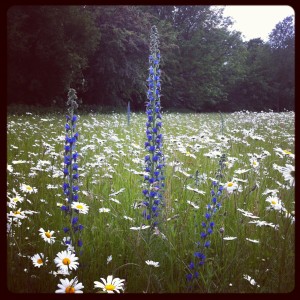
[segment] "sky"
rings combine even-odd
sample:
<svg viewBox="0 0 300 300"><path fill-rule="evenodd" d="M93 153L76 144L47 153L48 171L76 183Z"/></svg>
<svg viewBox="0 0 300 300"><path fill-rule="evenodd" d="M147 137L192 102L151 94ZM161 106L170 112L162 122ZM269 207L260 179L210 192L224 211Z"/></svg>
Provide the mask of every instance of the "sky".
<svg viewBox="0 0 300 300"><path fill-rule="evenodd" d="M265 41L268 41L268 36L275 27L277 23L282 21L286 17L291 15L295 15L293 8L287 5L234 5L230 6L225 6L224 12L224 16L230 16L234 19L235 23L231 28L232 29L242 32L243 41L247 41L254 38L260 38Z"/></svg>

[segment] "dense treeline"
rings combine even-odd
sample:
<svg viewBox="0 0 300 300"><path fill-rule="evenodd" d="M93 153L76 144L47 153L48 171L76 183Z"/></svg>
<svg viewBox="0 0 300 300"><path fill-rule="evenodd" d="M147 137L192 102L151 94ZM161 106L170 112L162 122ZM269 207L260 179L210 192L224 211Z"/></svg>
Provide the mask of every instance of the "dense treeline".
<svg viewBox="0 0 300 300"><path fill-rule="evenodd" d="M196 111L266 110L271 109L277 111L294 109L294 79L295 75L294 20L292 16L286 18L276 25L265 42L259 38L243 42L240 32L229 30L233 20L223 16L223 9L210 6L158 6L14 6L7 11L7 85L8 103L38 104L43 106L64 104L69 87L75 88L85 104L120 107L125 106L130 101L132 109L144 109L147 89L146 81L148 72L149 36L151 25L155 24L159 30L160 40L162 79L162 109L190 109Z"/></svg>

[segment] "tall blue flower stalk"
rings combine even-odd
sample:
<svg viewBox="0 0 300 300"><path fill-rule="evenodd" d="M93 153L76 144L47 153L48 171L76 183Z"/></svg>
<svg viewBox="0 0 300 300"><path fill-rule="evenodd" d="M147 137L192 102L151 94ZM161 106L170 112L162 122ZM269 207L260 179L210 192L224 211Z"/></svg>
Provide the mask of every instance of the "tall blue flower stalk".
<svg viewBox="0 0 300 300"><path fill-rule="evenodd" d="M127 119L128 127L130 124L130 117L131 113L130 108L130 101L128 101L127 112Z"/></svg>
<svg viewBox="0 0 300 300"><path fill-rule="evenodd" d="M72 247L82 247L81 233L82 228L83 230L83 225L79 224L78 210L72 208L72 203L77 202L79 198L78 192L79 190L79 182L78 165L77 161L78 157L78 153L76 150L76 143L78 139L79 135L76 129L77 116L75 113L76 109L78 108L76 91L73 89L69 89L67 105L69 106L68 111L69 114L66 117L66 123L65 127L66 133L65 140L64 153L65 151L64 160L64 176L63 191L67 198L67 203L61 206L61 208L69 218L68 225L64 228L64 232L71 234Z"/></svg>
<svg viewBox="0 0 300 300"><path fill-rule="evenodd" d="M164 172L163 137L161 130L162 126L161 105L160 101L161 81L161 70L159 69L160 59L160 52L158 47L159 43L158 32L156 26L152 26L150 37L149 76L147 80L148 86L146 108L147 121L146 124L146 137L145 148L148 153L145 157L145 169L146 175L144 176L145 182L145 187L143 190L145 210L143 212L143 216L148 221L152 228L158 226L158 217L163 206Z"/></svg>
<svg viewBox="0 0 300 300"><path fill-rule="evenodd" d="M193 258L189 265L189 273L185 276L189 284L188 285L189 290L192 291L195 283L196 283L203 266L206 261L206 254L208 249L211 245L211 241L210 239L215 227L214 217L222 205L221 195L222 196L223 187L220 183L219 179L223 177L222 171L224 170L225 155L222 155L219 161L219 168L216 174L216 180L212 181L211 197L211 201L206 206L206 211L204 215L204 218L200 226L201 230L197 234L196 250L193 254ZM194 225L198 228L197 224Z"/></svg>

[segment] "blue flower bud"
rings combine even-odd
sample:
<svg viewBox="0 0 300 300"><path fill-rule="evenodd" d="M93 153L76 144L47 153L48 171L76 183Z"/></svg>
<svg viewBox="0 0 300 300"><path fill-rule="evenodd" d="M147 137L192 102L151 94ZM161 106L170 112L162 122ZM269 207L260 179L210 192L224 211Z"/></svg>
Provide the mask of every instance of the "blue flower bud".
<svg viewBox="0 0 300 300"><path fill-rule="evenodd" d="M210 241L206 241L204 244L204 247L208 248L209 246L210 248Z"/></svg>

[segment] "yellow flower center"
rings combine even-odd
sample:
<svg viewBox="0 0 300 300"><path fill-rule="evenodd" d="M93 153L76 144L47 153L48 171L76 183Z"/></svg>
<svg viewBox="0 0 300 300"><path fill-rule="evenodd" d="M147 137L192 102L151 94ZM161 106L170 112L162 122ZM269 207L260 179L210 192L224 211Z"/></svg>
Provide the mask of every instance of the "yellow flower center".
<svg viewBox="0 0 300 300"><path fill-rule="evenodd" d="M283 150L284 153L288 155L293 154L291 152L287 150Z"/></svg>
<svg viewBox="0 0 300 300"><path fill-rule="evenodd" d="M14 215L21 214L20 211L16 211L12 213L16 214Z"/></svg>
<svg viewBox="0 0 300 300"><path fill-rule="evenodd" d="M62 261L64 265L69 265L71 262L69 258L64 258Z"/></svg>
<svg viewBox="0 0 300 300"><path fill-rule="evenodd" d="M37 261L38 264L43 264L42 258L41 260L40 257Z"/></svg>
<svg viewBox="0 0 300 300"><path fill-rule="evenodd" d="M14 198L13 199L14 202L18 202L19 199L16 197Z"/></svg>
<svg viewBox="0 0 300 300"><path fill-rule="evenodd" d="M29 191L33 190L32 189L32 187L28 186L26 186L26 189Z"/></svg>
<svg viewBox="0 0 300 300"><path fill-rule="evenodd" d="M83 206L79 204L76 206L76 208L81 209L83 209Z"/></svg>
<svg viewBox="0 0 300 300"><path fill-rule="evenodd" d="M48 231L49 232L45 232L46 237L49 238L51 237L51 233Z"/></svg>
<svg viewBox="0 0 300 300"><path fill-rule="evenodd" d="M111 291L115 290L115 286L111 284L107 284L105 287L106 290L110 290Z"/></svg>
<svg viewBox="0 0 300 300"><path fill-rule="evenodd" d="M231 183L230 181L228 184L228 187L232 187L233 185L232 181Z"/></svg>
<svg viewBox="0 0 300 300"><path fill-rule="evenodd" d="M257 162L255 161L253 161L253 165L257 165Z"/></svg>
<svg viewBox="0 0 300 300"><path fill-rule="evenodd" d="M75 288L72 286L68 286L67 288L66 286L65 293L75 293Z"/></svg>
<svg viewBox="0 0 300 300"><path fill-rule="evenodd" d="M278 202L274 199L275 200L271 200L271 204L276 205L277 203Z"/></svg>

